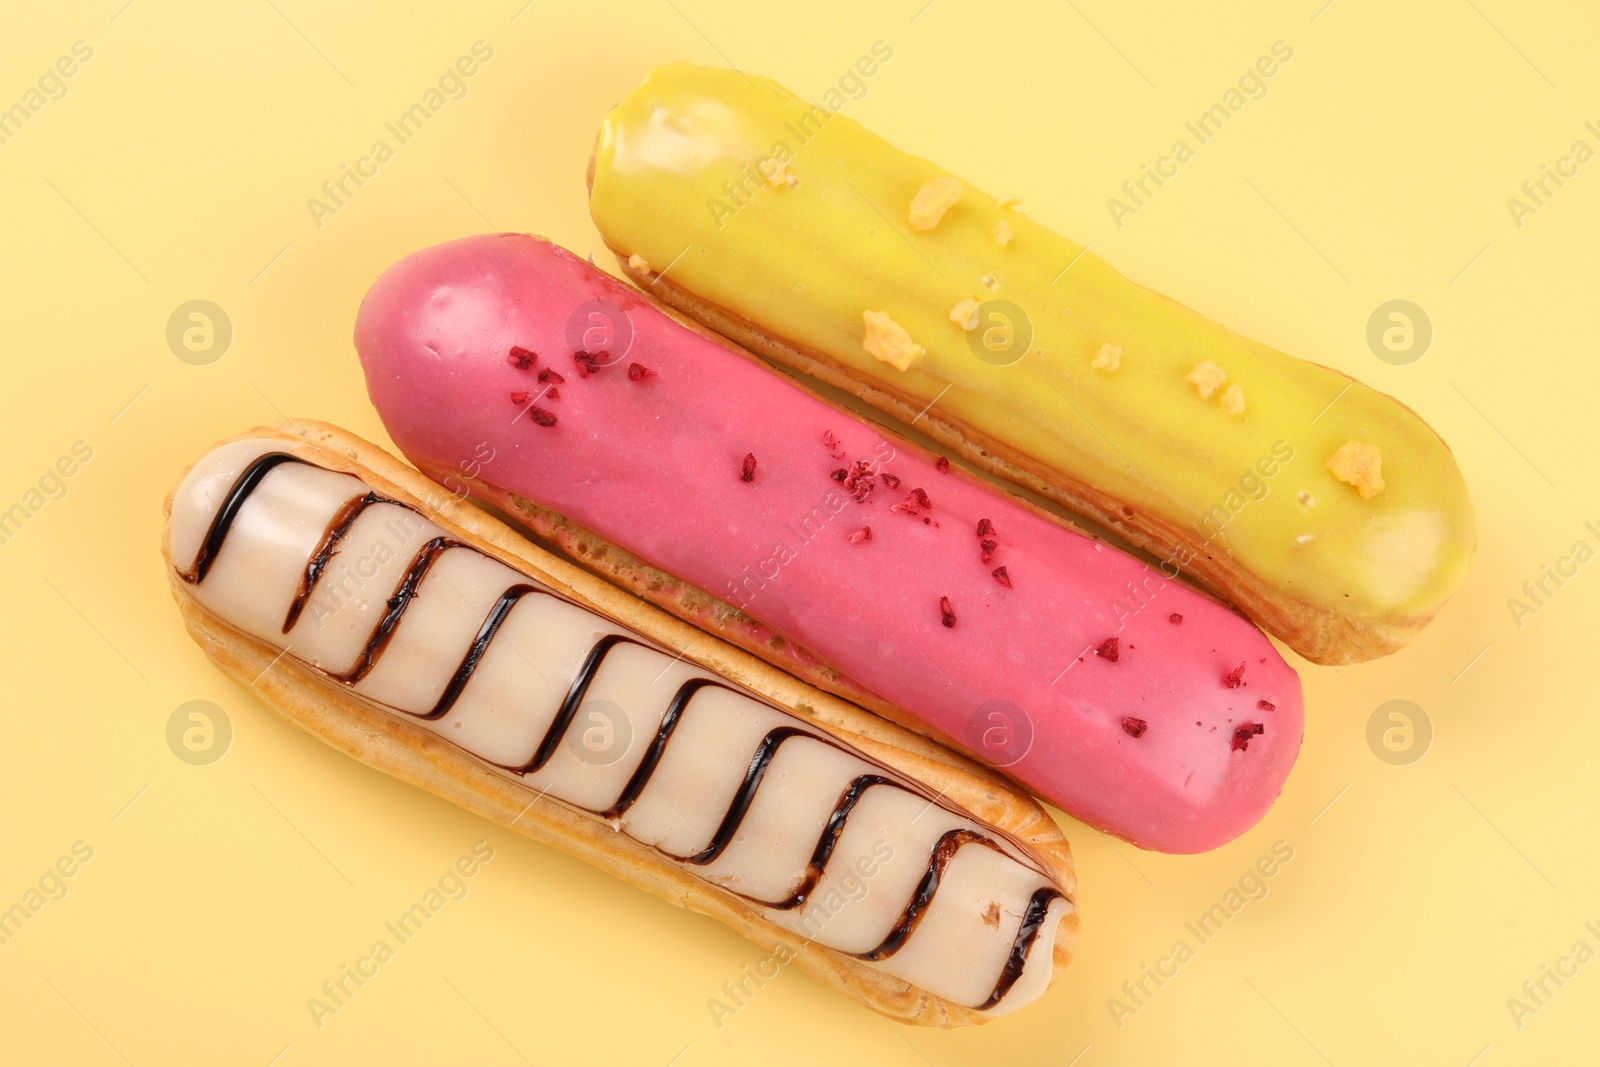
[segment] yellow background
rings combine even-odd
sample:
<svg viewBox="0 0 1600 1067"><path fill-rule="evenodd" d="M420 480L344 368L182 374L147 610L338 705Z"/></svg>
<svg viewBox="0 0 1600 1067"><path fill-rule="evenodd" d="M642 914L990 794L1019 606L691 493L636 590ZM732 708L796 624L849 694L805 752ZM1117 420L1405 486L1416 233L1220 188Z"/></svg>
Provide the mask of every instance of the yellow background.
<svg viewBox="0 0 1600 1067"><path fill-rule="evenodd" d="M1591 962L1518 1028L1505 1002L1600 923L1595 649L1600 563L1591 563L1518 628L1505 601L1581 539L1600 549L1595 454L1595 238L1600 228L1600 162L1591 162L1519 230L1504 202L1600 121L1599 18L1579 5L1470 0L1194 4L833 2L775 5L687 0L320 4L297 0L10 5L0 37L0 106L10 106L78 39L95 54L0 152L4 224L0 508L10 507L79 439L95 456L0 552L6 687L0 908L12 904L80 839L95 855L0 953L4 1059L88 1064L675 1063L1367 1064L1571 1063L1592 1056L1600 962ZM1412 646L1385 661L1337 670L1305 666L1306 745L1280 803L1253 833L1205 857L1147 855L1065 820L1081 866L1080 957L1041 1004L977 1031L942 1033L893 1025L786 970L718 1029L705 1003L763 949L351 761L292 729L211 668L180 628L157 554L160 501L182 468L215 439L284 414L328 419L383 442L349 339L357 302L380 270L420 246L488 229L534 230L583 253L601 250L585 210L583 170L601 115L654 64L680 57L768 74L814 100L880 38L895 54L846 113L1085 242L1123 271L1266 343L1357 375L1419 410L1456 449L1477 503L1482 543L1469 583ZM452 903L319 1030L305 1003L481 837L497 854ZM1280 39L1295 57L1147 206L1117 229L1104 203ZM305 204L480 39L494 59L338 213L315 226ZM1253 902L1119 1028L1107 1004L1280 839L1295 855ZM180 363L164 340L172 309L196 297L219 303L234 324L232 350L209 367ZM1437 336L1420 363L1386 366L1366 348L1367 316L1392 297L1426 308ZM192 698L217 702L233 722L232 749L209 767L180 763L165 742L168 716ZM1380 762L1365 740L1371 712L1392 698L1415 701L1434 724L1432 750L1409 767Z"/></svg>

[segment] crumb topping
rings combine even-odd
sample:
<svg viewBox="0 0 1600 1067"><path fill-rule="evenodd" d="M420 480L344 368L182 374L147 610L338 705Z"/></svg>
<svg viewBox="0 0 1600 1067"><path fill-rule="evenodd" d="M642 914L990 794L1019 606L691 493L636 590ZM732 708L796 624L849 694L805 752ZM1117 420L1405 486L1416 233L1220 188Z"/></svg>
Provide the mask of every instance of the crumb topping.
<svg viewBox="0 0 1600 1067"><path fill-rule="evenodd" d="M991 233L992 238L999 247L1004 248L1009 244L1013 237L1011 229L1007 222L1003 219L997 222Z"/></svg>
<svg viewBox="0 0 1600 1067"><path fill-rule="evenodd" d="M1326 467L1338 479L1354 487L1363 499L1370 499L1383 491L1386 486L1381 471L1382 456L1379 446L1351 439L1341 446L1326 463Z"/></svg>
<svg viewBox="0 0 1600 1067"><path fill-rule="evenodd" d="M756 169L765 182L772 188L790 185L790 179L787 173L787 161L774 158L768 158L758 162Z"/></svg>
<svg viewBox="0 0 1600 1067"><path fill-rule="evenodd" d="M1236 383L1229 386L1223 393L1220 400L1220 404L1224 412L1230 415L1241 415L1245 410L1245 400L1241 386Z"/></svg>
<svg viewBox="0 0 1600 1067"><path fill-rule="evenodd" d="M1119 370L1122 350L1119 346L1109 343L1103 343L1092 359L1091 366L1095 369L1111 372Z"/></svg>
<svg viewBox="0 0 1600 1067"><path fill-rule="evenodd" d="M908 332L886 313L867 309L864 313L865 335L862 343L865 351L876 359L894 366L897 370L905 371L925 350L913 341Z"/></svg>
<svg viewBox="0 0 1600 1067"><path fill-rule="evenodd" d="M628 259L628 266L633 270L641 272L648 272L650 268L647 260L641 255L637 253L632 253Z"/></svg>
<svg viewBox="0 0 1600 1067"><path fill-rule="evenodd" d="M960 301L952 307L949 313L949 320L954 324L964 330L971 331L977 327L979 319L979 302L974 299L968 298Z"/></svg>
<svg viewBox="0 0 1600 1067"><path fill-rule="evenodd" d="M1185 381L1193 385L1202 399L1209 399L1217 389L1227 378L1226 372L1214 362L1202 360L1185 376Z"/></svg>
<svg viewBox="0 0 1600 1067"><path fill-rule="evenodd" d="M921 186L912 200L908 214L908 225L913 231L924 232L935 228L948 210L959 201L963 188L961 182L953 177L943 176L928 181Z"/></svg>

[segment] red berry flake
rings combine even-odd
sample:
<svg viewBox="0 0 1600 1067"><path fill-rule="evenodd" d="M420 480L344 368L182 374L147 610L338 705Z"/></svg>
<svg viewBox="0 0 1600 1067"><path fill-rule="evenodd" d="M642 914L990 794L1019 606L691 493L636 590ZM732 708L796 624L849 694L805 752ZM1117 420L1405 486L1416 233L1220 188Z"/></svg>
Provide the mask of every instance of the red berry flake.
<svg viewBox="0 0 1600 1067"><path fill-rule="evenodd" d="M888 488L893 489L898 488L900 484L900 479L891 473L886 472L881 475L884 483Z"/></svg>
<svg viewBox="0 0 1600 1067"><path fill-rule="evenodd" d="M1183 620L1182 614L1174 612L1169 617L1169 622L1175 625L1177 624L1181 624Z"/></svg>
<svg viewBox="0 0 1600 1067"><path fill-rule="evenodd" d="M559 392L555 387L551 386L546 390L545 397L552 400L559 399Z"/></svg>
<svg viewBox="0 0 1600 1067"><path fill-rule="evenodd" d="M842 482L845 481L849 474L848 470L844 468L840 468L833 471L830 476L833 480Z"/></svg>
<svg viewBox="0 0 1600 1067"><path fill-rule="evenodd" d="M983 538L992 536L996 533L996 529L991 520L985 518L978 521L976 532L979 538Z"/></svg>
<svg viewBox="0 0 1600 1067"><path fill-rule="evenodd" d="M1265 711L1271 712L1276 710L1276 707L1274 703L1265 699L1258 700L1258 708Z"/></svg>
<svg viewBox="0 0 1600 1067"><path fill-rule="evenodd" d="M597 374L604 366L603 361L609 359L609 353L605 351L592 352L581 350L573 352L575 365L580 378L586 378L592 374Z"/></svg>
<svg viewBox="0 0 1600 1067"><path fill-rule="evenodd" d="M838 440L835 434L831 431L825 431L823 435L823 443L826 450L837 459L843 459L844 453L840 450Z"/></svg>
<svg viewBox="0 0 1600 1067"><path fill-rule="evenodd" d="M1231 672L1222 679L1223 685L1227 688L1233 689L1241 687L1245 684L1243 678L1246 664L1241 663Z"/></svg>
<svg viewBox="0 0 1600 1067"><path fill-rule="evenodd" d="M639 381L654 377L657 373L637 362L633 362L629 364L628 373L628 377L630 381Z"/></svg>
<svg viewBox="0 0 1600 1067"><path fill-rule="evenodd" d="M935 467L941 473L949 473L950 465L948 458L941 456L936 460Z"/></svg>
<svg viewBox="0 0 1600 1067"><path fill-rule="evenodd" d="M521 405L527 402L530 396L529 392L521 391L510 393L510 400L515 404Z"/></svg>
<svg viewBox="0 0 1600 1067"><path fill-rule="evenodd" d="M551 427L556 425L558 416L536 405L530 408L531 419L539 425L545 427Z"/></svg>
<svg viewBox="0 0 1600 1067"><path fill-rule="evenodd" d="M538 377L538 381L542 383L548 383L561 384L565 382L564 377L557 372L550 368L542 368L539 372Z"/></svg>
<svg viewBox="0 0 1600 1067"><path fill-rule="evenodd" d="M981 561L986 564L992 561L993 556L998 546L996 541L991 539L986 539L980 542L981 556Z"/></svg>
<svg viewBox="0 0 1600 1067"><path fill-rule="evenodd" d="M875 487L875 476L870 463L865 461L856 461L848 469L842 469L844 477L840 479L840 472L836 471L832 476L844 483L846 490L850 492L858 503L863 502Z"/></svg>
<svg viewBox="0 0 1600 1067"><path fill-rule="evenodd" d="M871 528L865 526L849 534L849 543L859 543L871 540Z"/></svg>
<svg viewBox="0 0 1600 1067"><path fill-rule="evenodd" d="M1119 639L1115 637L1109 637L1095 648L1095 654L1109 662L1117 662L1119 658Z"/></svg>
<svg viewBox="0 0 1600 1067"><path fill-rule="evenodd" d="M1133 738L1140 738L1148 728L1145 720L1130 716L1121 718L1121 725L1124 731Z"/></svg>
<svg viewBox="0 0 1600 1067"><path fill-rule="evenodd" d="M950 601L948 597L941 596L939 600L939 605L942 624L947 628L952 628L956 625L957 618Z"/></svg>
<svg viewBox="0 0 1600 1067"><path fill-rule="evenodd" d="M923 489L915 487L904 501L891 507L891 511L902 512L915 516L922 510L931 509L931 502Z"/></svg>
<svg viewBox="0 0 1600 1067"><path fill-rule="evenodd" d="M507 362L519 370L529 370L536 360L537 354L531 350L518 346L513 346L507 356Z"/></svg>
<svg viewBox="0 0 1600 1067"><path fill-rule="evenodd" d="M753 482L756 468L756 459L753 453L747 453L743 459L741 466L741 479L746 482Z"/></svg>
<svg viewBox="0 0 1600 1067"><path fill-rule="evenodd" d="M1012 584L1005 566L1001 566L992 571L992 576L1001 584L1008 588L1012 588Z"/></svg>
<svg viewBox="0 0 1600 1067"><path fill-rule="evenodd" d="M1253 737L1264 733L1265 729L1264 725L1260 723L1245 723L1236 728L1233 732L1231 742L1230 751L1247 750L1249 742Z"/></svg>

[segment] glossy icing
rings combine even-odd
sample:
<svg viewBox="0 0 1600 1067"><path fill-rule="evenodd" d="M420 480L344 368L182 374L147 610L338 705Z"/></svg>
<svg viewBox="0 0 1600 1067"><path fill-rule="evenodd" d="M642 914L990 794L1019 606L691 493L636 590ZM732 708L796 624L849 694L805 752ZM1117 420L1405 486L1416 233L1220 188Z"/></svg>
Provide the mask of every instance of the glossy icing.
<svg viewBox="0 0 1600 1067"><path fill-rule="evenodd" d="M171 524L172 559L197 600L219 618L351 688L372 703L437 734L541 795L597 818L747 900L781 926L963 1005L1000 1014L1037 998L1049 983L1056 929L1075 906L1029 850L844 743L458 541L411 508L384 498L353 476L326 470L282 452L284 441L245 439L215 448L190 471L174 496ZM297 600L304 608L284 625Z"/></svg>
<svg viewBox="0 0 1600 1067"><path fill-rule="evenodd" d="M1251 341L1119 275L1104 261L969 185L934 229L913 233L906 212L920 187L945 173L928 161L900 152L847 117L812 107L765 78L682 63L659 67L605 119L593 170L591 212L608 245L671 267L672 283L901 396L964 424L1137 509L1191 528L1264 583L1323 611L1357 620L1428 619L1465 578L1476 541L1475 520L1461 473L1445 443L1404 405L1358 382ZM1033 345L1021 362L999 367L974 356L969 333L950 321L952 306L970 299L1010 301L1032 322ZM862 314L866 308L886 312L928 351L903 372L863 352ZM1350 439L1380 446L1387 489L1370 500L1334 478L1323 463ZM1213 360L1242 391L1226 398L1226 405L1203 400L1184 378L1198 360ZM744 168L769 157L782 158L794 183L773 189L744 178ZM1267 479L1255 471L1286 442L1295 458ZM1094 370L1091 361L1108 344L1122 350L1116 373ZM1002 245L993 233L1005 221L1012 238Z"/></svg>
<svg viewBox="0 0 1600 1067"><path fill-rule="evenodd" d="M1152 849L1187 853L1216 847L1256 824L1279 793L1301 743L1300 681L1264 636L1244 619L1122 554L1048 520L958 470L941 471L921 450L815 398L766 366L683 327L636 292L547 242L521 235L486 235L425 249L387 271L368 294L357 319L356 340L371 397L396 444L423 470L444 481L474 474L476 487L510 505L510 493L545 506L689 583L730 601L955 743L998 763L1044 798L1095 826ZM576 373L571 323L606 303L623 311L633 339L627 352L606 353L615 364L581 379ZM513 400L543 368L565 374L551 427L532 425ZM537 365L523 371L506 360L513 345L538 353ZM852 480L855 462L875 464L871 491ZM1266 727L1239 749L1230 738L1246 722ZM1243 686L1229 689L1224 678L1244 663ZM625 373L633 361L655 373L639 381ZM757 457L751 482L740 477L746 455ZM1116 637L1115 659L1095 653ZM1021 731L1031 722L1032 741L1023 752ZM1147 724L1136 738L1123 719Z"/></svg>

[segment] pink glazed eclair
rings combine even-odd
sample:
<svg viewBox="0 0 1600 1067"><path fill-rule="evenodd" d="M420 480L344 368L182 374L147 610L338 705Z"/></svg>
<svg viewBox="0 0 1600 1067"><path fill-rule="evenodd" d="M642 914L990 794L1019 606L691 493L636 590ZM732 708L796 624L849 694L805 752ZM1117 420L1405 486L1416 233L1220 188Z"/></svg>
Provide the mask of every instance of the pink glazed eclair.
<svg viewBox="0 0 1600 1067"><path fill-rule="evenodd" d="M354 334L371 398L395 443L427 475L499 505L589 567L690 621L813 683L973 754L1085 823L1149 849L1186 854L1220 847L1258 823L1280 792L1302 742L1302 698L1298 677L1261 632L1234 611L814 394L557 246L534 236L496 233L449 242L411 255L381 275L361 305Z"/></svg>

